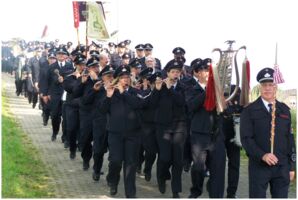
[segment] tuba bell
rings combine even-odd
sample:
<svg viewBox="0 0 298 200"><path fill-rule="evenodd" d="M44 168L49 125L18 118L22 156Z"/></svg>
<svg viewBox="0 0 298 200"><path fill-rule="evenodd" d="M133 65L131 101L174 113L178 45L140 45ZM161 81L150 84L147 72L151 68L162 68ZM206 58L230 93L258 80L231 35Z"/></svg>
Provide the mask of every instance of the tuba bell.
<svg viewBox="0 0 298 200"><path fill-rule="evenodd" d="M228 50L221 50L220 48L216 48L211 52L219 52L220 56L218 63L214 66L213 70L213 74L215 86L215 92L216 104L217 112L219 113L223 112L226 107L227 103L228 102L235 97L239 88L239 82L240 82L238 66L237 61L237 56L238 52L242 49L246 50L246 46L242 46L237 50L233 50L232 46L235 41L233 40L229 40L225 42L229 45L227 49ZM233 68L235 69L236 79L236 86L233 92L231 94L231 88L232 74Z"/></svg>

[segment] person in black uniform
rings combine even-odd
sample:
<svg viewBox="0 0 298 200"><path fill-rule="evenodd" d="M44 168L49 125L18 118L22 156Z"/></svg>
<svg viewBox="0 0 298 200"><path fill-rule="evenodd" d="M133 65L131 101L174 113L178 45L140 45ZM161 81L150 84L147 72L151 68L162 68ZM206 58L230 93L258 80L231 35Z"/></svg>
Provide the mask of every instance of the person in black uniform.
<svg viewBox="0 0 298 200"><path fill-rule="evenodd" d="M40 73L38 85L39 85L40 101L42 105L42 109L43 125L46 126L47 126L50 115L50 111L49 100L48 96L46 94L48 93L47 88L47 84L48 76L47 78L49 67L50 65L56 62L56 55L54 52L50 52L46 57L42 57L40 60Z"/></svg>
<svg viewBox="0 0 298 200"><path fill-rule="evenodd" d="M166 180L170 179L169 173L170 167L172 176L171 182L173 198L179 198L179 194L182 190L182 181L181 179L183 167L183 151L186 134L186 105L184 91L185 93L185 86L179 80L183 64L184 63L175 61L166 69L167 73L167 78L163 80L159 78L155 81L156 92L152 92L152 103L154 107L156 104L156 112L155 121L157 128L157 132L156 134L159 151L157 165L157 179L160 193L165 193L166 187Z"/></svg>
<svg viewBox="0 0 298 200"><path fill-rule="evenodd" d="M44 90L47 91L47 94L43 94L49 97L50 113L51 118L52 122L52 128L53 132L51 137L52 141L56 140L57 135L59 131L60 127L62 112L62 96L64 91L62 85L64 78L62 78L68 74L73 72L73 67L71 63L65 61L68 53L66 49L62 47L58 49L56 53L57 60L58 61L52 64L51 64L48 71L48 76L47 74L48 80L47 89Z"/></svg>
<svg viewBox="0 0 298 200"><path fill-rule="evenodd" d="M125 48L125 52L129 54L129 55L132 60L135 56L135 52L130 49L131 40L128 39L124 41L125 45L126 45Z"/></svg>
<svg viewBox="0 0 298 200"><path fill-rule="evenodd" d="M34 109L38 101L38 95L39 89L38 85L40 70L40 64L39 60L41 57L43 49L40 47L36 47L35 49L35 53L34 57L30 58L28 64L30 69L32 73L32 77L31 77L30 81L32 85L32 90L29 94L28 98L31 98L32 104L32 106Z"/></svg>
<svg viewBox="0 0 298 200"><path fill-rule="evenodd" d="M144 44L145 55L142 59L141 63L144 63L145 65L145 57L150 56L152 56L153 46L153 45L149 43L145 43L147 44ZM159 70L161 70L161 63L160 59L156 58L155 59L155 64L156 62L155 68Z"/></svg>
<svg viewBox="0 0 298 200"><path fill-rule="evenodd" d="M221 124L220 119L215 110L211 111L207 111L204 106L204 104L206 93L205 89L207 84L209 73L209 67L212 59L207 58L202 61L198 58L197 63L192 63L194 77L196 81L196 84L188 89L186 93L186 98L188 110L191 114L191 133L190 138L193 163L191 169L191 177L192 185L190 192L189 198L197 198L202 194L205 175L207 153L209 158L210 175L209 182L209 198L222 198L224 194L225 162L226 157L224 143L224 136L221 130Z"/></svg>
<svg viewBox="0 0 298 200"><path fill-rule="evenodd" d="M140 132L141 125L139 119L138 110L142 108L143 100L137 96L137 92L135 88L130 87L130 70L128 66L124 66L116 69L114 75L118 83L113 86L109 84L105 85L106 91L106 97L103 102L101 107L101 111L103 114L108 113L108 123L107 127L109 132L108 136L109 156L109 171L106 179L110 188L110 194L113 195L117 194L117 189L119 182L121 169L123 164L123 173L125 193L126 198L132 198L136 197L136 172L138 156L138 152L140 143Z"/></svg>
<svg viewBox="0 0 298 200"><path fill-rule="evenodd" d="M223 115L223 130L225 137L225 144L228 161L228 173L227 198L237 198L236 194L238 186L239 179L240 161L240 152L241 148L235 139L235 135L236 133L234 127L234 118L236 117L240 117L240 114L242 110L242 106L240 106L240 94L241 92L240 87L237 92L235 97L229 101L227 107L224 112ZM235 89L235 85L231 85L231 94Z"/></svg>
<svg viewBox="0 0 298 200"><path fill-rule="evenodd" d="M152 167L155 161L157 152L158 152L158 148L156 138L156 133L155 118L156 108L152 104L148 102L141 111L142 127L141 143L141 147L139 153L138 167L137 172L141 174L142 164L145 160L145 166L143 171L145 176L145 180L149 182L151 179L151 175ZM140 79L139 81L141 85L140 89L140 93L143 98L147 98L151 94L153 87L149 81L148 78L152 76L153 68L147 68L143 70L139 73Z"/></svg>
<svg viewBox="0 0 298 200"><path fill-rule="evenodd" d="M249 158L249 164L248 168L249 172L249 198L266 198L266 191L269 184L270 186L271 198L287 198L290 181L294 179L296 162L296 157L294 137L291 131L291 116L289 107L287 105L276 100L275 95L278 86L273 81L273 76L274 70L270 68L263 68L257 75L257 80L260 84L260 97L243 109L240 119L240 124L241 142ZM275 115L275 131L273 152L271 154L271 136L272 106L275 101L276 112L272 115Z"/></svg>
<svg viewBox="0 0 298 200"><path fill-rule="evenodd" d="M135 46L136 53L136 57L133 59L139 62L142 66L143 67L145 67L145 61L144 57L145 57L144 49L144 45L143 44L139 44Z"/></svg>
<svg viewBox="0 0 298 200"><path fill-rule="evenodd" d="M85 99L85 100L93 104L93 108L92 113L93 123L92 121L93 129L93 157L94 161L92 177L94 181L99 181L104 158L104 155L107 151L107 144L108 146L107 137L107 131L106 127L107 123L107 119L106 114L102 114L100 111L100 107L104 98L106 97L106 92L102 84L108 84L113 80L113 76L114 70L111 66L107 65L101 70L99 74L100 80L96 82L92 88L90 88Z"/></svg>
<svg viewBox="0 0 298 200"><path fill-rule="evenodd" d="M80 96L80 106L79 110L80 116L80 141L82 150L81 152L81 156L83 160L83 170L89 170L89 163L92 156L92 151L93 131L92 124L93 118L92 111L94 108L92 104L89 100L88 91L93 88L94 84L98 81L99 67L99 60L96 58L90 58L87 62L87 67L84 71L80 80L82 82L77 85L74 89L75 96Z"/></svg>
<svg viewBox="0 0 298 200"><path fill-rule="evenodd" d="M47 72L49 68L49 65L55 62L56 62L56 57L55 53L51 50L51 45L48 43L47 42L44 46L45 50L42 54L42 56L39 61L40 66L39 81L38 79L39 95L40 99L39 100L41 106L42 112L43 125L46 126L47 126L49 117L50 115L50 109L48 103L48 97L43 95L46 93L45 91L47 83Z"/></svg>
<svg viewBox="0 0 298 200"><path fill-rule="evenodd" d="M120 65L121 67L122 61L122 57L125 52L125 46L126 46L124 42L120 42L117 46L117 51L112 54L110 60L110 62L111 66L115 66L113 67L118 68Z"/></svg>
<svg viewBox="0 0 298 200"><path fill-rule="evenodd" d="M76 67L76 68L75 72L67 76L63 82L63 87L67 92L67 96L65 104L66 104L66 119L68 123L66 125L67 137L69 142L70 158L71 160L75 159L76 155L77 143L78 137L80 134L78 133L80 128L79 113L79 104L80 98L75 96L75 93L73 92L75 87L78 82L78 78L80 77L83 70L86 66L86 58L83 54L79 54L75 56L74 63Z"/></svg>

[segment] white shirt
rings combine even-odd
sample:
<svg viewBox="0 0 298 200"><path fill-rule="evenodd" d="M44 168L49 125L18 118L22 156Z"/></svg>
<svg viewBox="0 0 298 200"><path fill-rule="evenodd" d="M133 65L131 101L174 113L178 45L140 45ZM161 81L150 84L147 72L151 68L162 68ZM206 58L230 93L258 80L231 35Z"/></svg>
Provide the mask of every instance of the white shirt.
<svg viewBox="0 0 298 200"><path fill-rule="evenodd" d="M62 62L58 61L59 68L60 66L61 68L61 63L63 68L65 65L65 61Z"/></svg>
<svg viewBox="0 0 298 200"><path fill-rule="evenodd" d="M261 98L268 112L270 112L270 106L269 108L268 104L273 104L267 101L262 98Z"/></svg>
<svg viewBox="0 0 298 200"><path fill-rule="evenodd" d="M193 77L197 83L201 86L204 91L206 87L206 85L199 82L198 77L197 79L194 75Z"/></svg>

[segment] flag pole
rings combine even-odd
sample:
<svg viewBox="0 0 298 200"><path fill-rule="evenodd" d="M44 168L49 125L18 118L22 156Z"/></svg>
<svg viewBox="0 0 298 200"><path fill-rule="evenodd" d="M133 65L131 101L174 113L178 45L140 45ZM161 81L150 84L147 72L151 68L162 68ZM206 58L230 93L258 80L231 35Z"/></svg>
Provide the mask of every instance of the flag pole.
<svg viewBox="0 0 298 200"><path fill-rule="evenodd" d="M276 84L275 86L274 97L274 101L272 103L271 123L271 140L270 138L271 146L271 152L273 155L274 151L274 147L275 133L275 124L276 112L275 114L276 110L276 95L277 91L276 86L277 88L277 83L274 84ZM278 49L277 51L278 46L276 42L275 57L275 62L274 66L275 70L277 65L277 55ZM275 71L274 73L276 73ZM274 81L275 83L275 80Z"/></svg>
<svg viewBox="0 0 298 200"><path fill-rule="evenodd" d="M79 33L79 29L77 28L76 27L77 37L78 45L80 45Z"/></svg>
<svg viewBox="0 0 298 200"><path fill-rule="evenodd" d="M277 65L277 59L278 45L276 41L276 43L275 56L275 65Z"/></svg>

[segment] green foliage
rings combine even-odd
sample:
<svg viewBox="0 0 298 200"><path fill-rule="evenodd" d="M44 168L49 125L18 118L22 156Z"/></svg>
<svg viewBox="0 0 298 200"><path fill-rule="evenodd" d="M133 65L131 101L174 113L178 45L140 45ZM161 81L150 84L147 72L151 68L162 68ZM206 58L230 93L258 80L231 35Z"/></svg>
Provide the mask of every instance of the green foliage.
<svg viewBox="0 0 298 200"><path fill-rule="evenodd" d="M54 197L53 184L47 172L44 164L40 159L39 153L33 145L27 135L23 133L21 129L13 117L7 109L8 105L5 101L5 97L2 96L2 198L45 198Z"/></svg>

